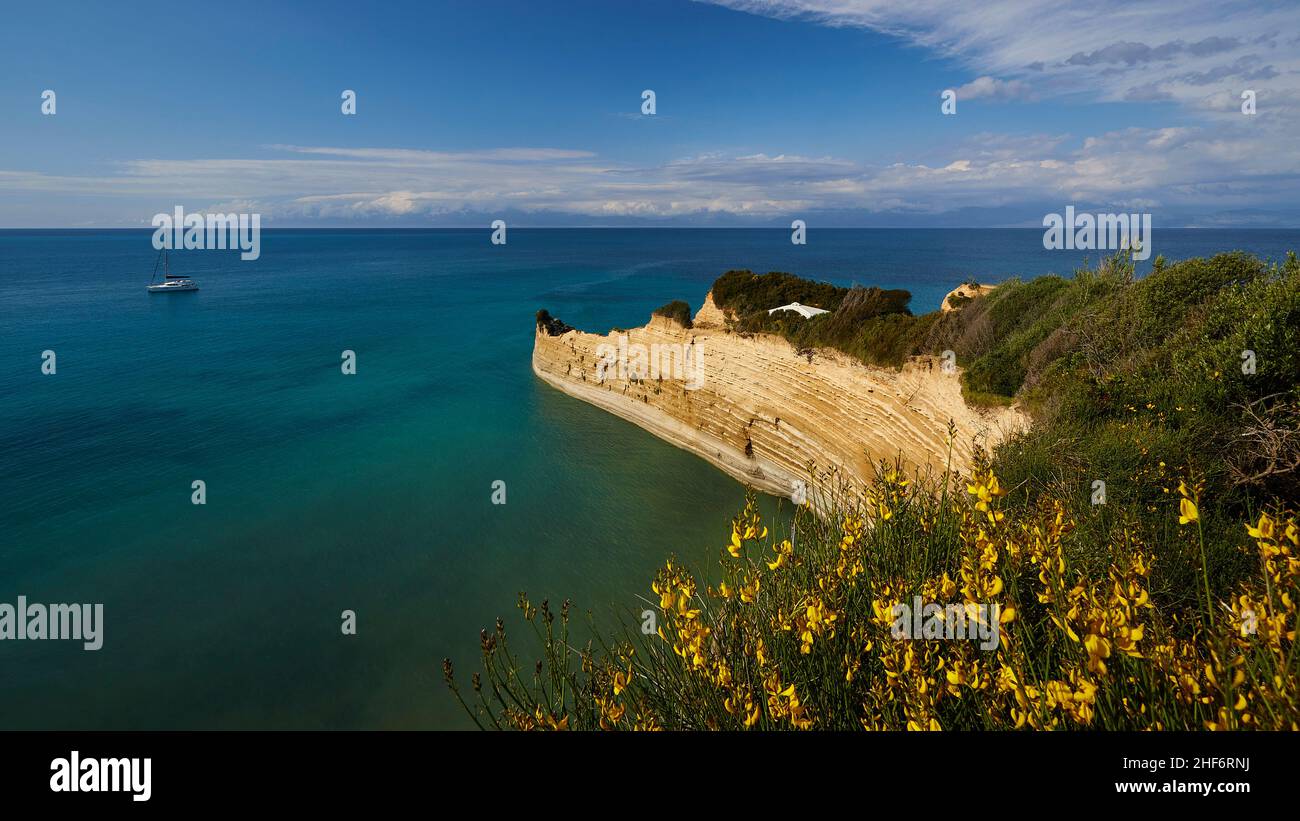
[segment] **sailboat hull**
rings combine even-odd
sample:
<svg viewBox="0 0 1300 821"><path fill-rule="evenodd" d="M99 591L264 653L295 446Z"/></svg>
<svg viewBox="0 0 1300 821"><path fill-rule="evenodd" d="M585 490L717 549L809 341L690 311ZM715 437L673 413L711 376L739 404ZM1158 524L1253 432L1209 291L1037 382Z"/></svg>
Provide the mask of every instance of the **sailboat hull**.
<svg viewBox="0 0 1300 821"><path fill-rule="evenodd" d="M171 274L167 249L163 248L159 252L159 257L155 264L154 270L146 289L151 293L163 293L197 291L199 286L188 276ZM153 280L157 277L159 263L163 265L164 277L163 281L155 283Z"/></svg>

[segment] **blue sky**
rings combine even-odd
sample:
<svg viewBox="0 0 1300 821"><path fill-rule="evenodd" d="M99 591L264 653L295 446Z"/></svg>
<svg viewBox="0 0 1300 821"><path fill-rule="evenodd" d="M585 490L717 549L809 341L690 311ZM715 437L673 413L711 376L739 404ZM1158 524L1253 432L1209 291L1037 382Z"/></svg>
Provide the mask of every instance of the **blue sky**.
<svg viewBox="0 0 1300 821"><path fill-rule="evenodd" d="M267 226L480 226L502 216L513 225L785 225L799 217L814 225L1032 225L1068 204L1087 209L1151 211L1164 226L1298 226L1297 173L1300 169L1300 12L1294 3L1155 0L1148 2L881 2L874 0L515 2L330 3L112 4L50 1L6 10L0 55L0 227L148 226L153 214L174 209L260 211ZM340 113L342 89L358 92L357 116ZM657 114L640 116L642 89L657 92ZM940 113L942 90L957 91L957 114ZM41 115L41 92L55 90L57 114ZM1240 113L1242 90L1258 95L1255 116Z"/></svg>

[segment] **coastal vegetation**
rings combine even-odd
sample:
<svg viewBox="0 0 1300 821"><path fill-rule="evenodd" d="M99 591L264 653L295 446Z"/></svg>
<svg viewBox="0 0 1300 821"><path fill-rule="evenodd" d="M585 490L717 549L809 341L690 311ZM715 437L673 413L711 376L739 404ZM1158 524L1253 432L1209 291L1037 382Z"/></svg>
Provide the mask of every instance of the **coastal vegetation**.
<svg viewBox="0 0 1300 821"><path fill-rule="evenodd" d="M681 300L674 300L653 311L654 315L668 318L676 322L684 328L692 328L692 313L689 304Z"/></svg>
<svg viewBox="0 0 1300 821"><path fill-rule="evenodd" d="M834 347L880 365L913 355L955 351L967 394L1020 403L1032 413L1034 425L977 458L964 476L947 469L906 476L897 463L881 463L868 487L851 486L832 468L811 471L808 479L831 498L830 510L818 516L806 503L768 516L752 493L718 542L667 560L650 586L653 604L624 625L592 624L592 640L574 648L568 601L558 610L519 596L527 640L508 633L503 619L482 634L482 668L465 684L445 662L447 683L481 727L528 729L1300 729L1300 656L1294 643L1300 622L1300 265L1293 254L1277 265L1234 253L1170 263L1157 259L1149 276L1135 280L1131 263L1119 255L1072 276L1007 282L946 312L912 316L904 292L834 288L783 275L729 272L714 285L714 300L735 318L735 331L779 333L799 348ZM996 643L900 634L899 607L917 600L944 612L964 614ZM765 308L791 301L826 307L829 315L766 317Z"/></svg>
<svg viewBox="0 0 1300 821"><path fill-rule="evenodd" d="M849 290L834 285L806 280L787 273L779 272L757 275L748 270L732 270L725 273L714 282L711 290L715 305L737 316L746 317L782 305L796 302L830 311L836 310Z"/></svg>
<svg viewBox="0 0 1300 821"><path fill-rule="evenodd" d="M573 328L557 318L552 316L546 309L540 309L536 315L536 322L537 326L550 336L558 336L572 329Z"/></svg>

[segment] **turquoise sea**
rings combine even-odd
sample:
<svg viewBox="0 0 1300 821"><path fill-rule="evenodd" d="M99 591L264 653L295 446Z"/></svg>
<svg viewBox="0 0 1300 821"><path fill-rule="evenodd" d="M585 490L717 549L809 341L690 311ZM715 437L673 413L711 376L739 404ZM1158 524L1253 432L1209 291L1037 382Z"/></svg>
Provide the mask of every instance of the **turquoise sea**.
<svg viewBox="0 0 1300 821"><path fill-rule="evenodd" d="M510 230L508 246L492 246L483 231L263 231L261 259L250 263L227 251L173 253L172 268L200 280L197 294L149 295L144 288L155 261L149 231L0 231L0 601L103 602L104 649L85 653L78 642L0 641L0 728L418 728L467 726L441 682L440 659L451 655L463 679L477 667L479 630L502 614L517 632L514 604L518 590L603 615L639 611L655 569L671 552L696 565L712 561L744 491L698 459L542 384L529 370L534 314L539 307L586 331L641 325L656 306L680 297L696 308L712 280L729 268L780 270L831 281L910 289L915 311L934 310L945 292L972 275L984 282L1074 269L1083 253L1044 251L1039 230L811 230L807 246L792 246L785 230ZM1300 231L1156 231L1155 250L1172 259L1240 248L1276 259L1300 245ZM356 611L358 635L341 635L340 612ZM357 375L340 374L340 353L357 352ZM191 505L191 481L207 484L207 505ZM43 350L57 353L57 374L41 374ZM493 481L506 482L507 504L491 504Z"/></svg>

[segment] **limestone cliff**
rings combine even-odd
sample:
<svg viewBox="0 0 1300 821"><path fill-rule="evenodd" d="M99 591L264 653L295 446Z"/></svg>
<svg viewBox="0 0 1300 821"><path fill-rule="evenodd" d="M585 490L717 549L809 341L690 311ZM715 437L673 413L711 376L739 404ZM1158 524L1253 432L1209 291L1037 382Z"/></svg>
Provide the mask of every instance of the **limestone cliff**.
<svg viewBox="0 0 1300 821"><path fill-rule="evenodd" d="M951 455L954 469L967 469L975 442L990 446L1028 421L1014 408L978 409L963 402L958 373L945 373L939 360L929 357L913 358L900 370L869 366L835 350L798 351L783 337L729 332L724 314L709 294L689 329L658 315L642 328L599 335L559 327L557 336L538 326L532 361L535 374L557 389L623 417L667 441L699 455L738 480L773 494L789 496L797 480L808 481L810 464L820 472L832 467L859 487L869 482L875 461L901 459L909 471L929 464L941 471L948 457L948 423L957 427ZM664 363L658 373L646 372L645 350ZM679 371L668 366L673 356L686 363Z"/></svg>
<svg viewBox="0 0 1300 821"><path fill-rule="evenodd" d="M941 311L946 313L958 309L963 299L969 299L989 294L995 289L995 285L981 285L977 283L964 283L948 293L941 304Z"/></svg>

